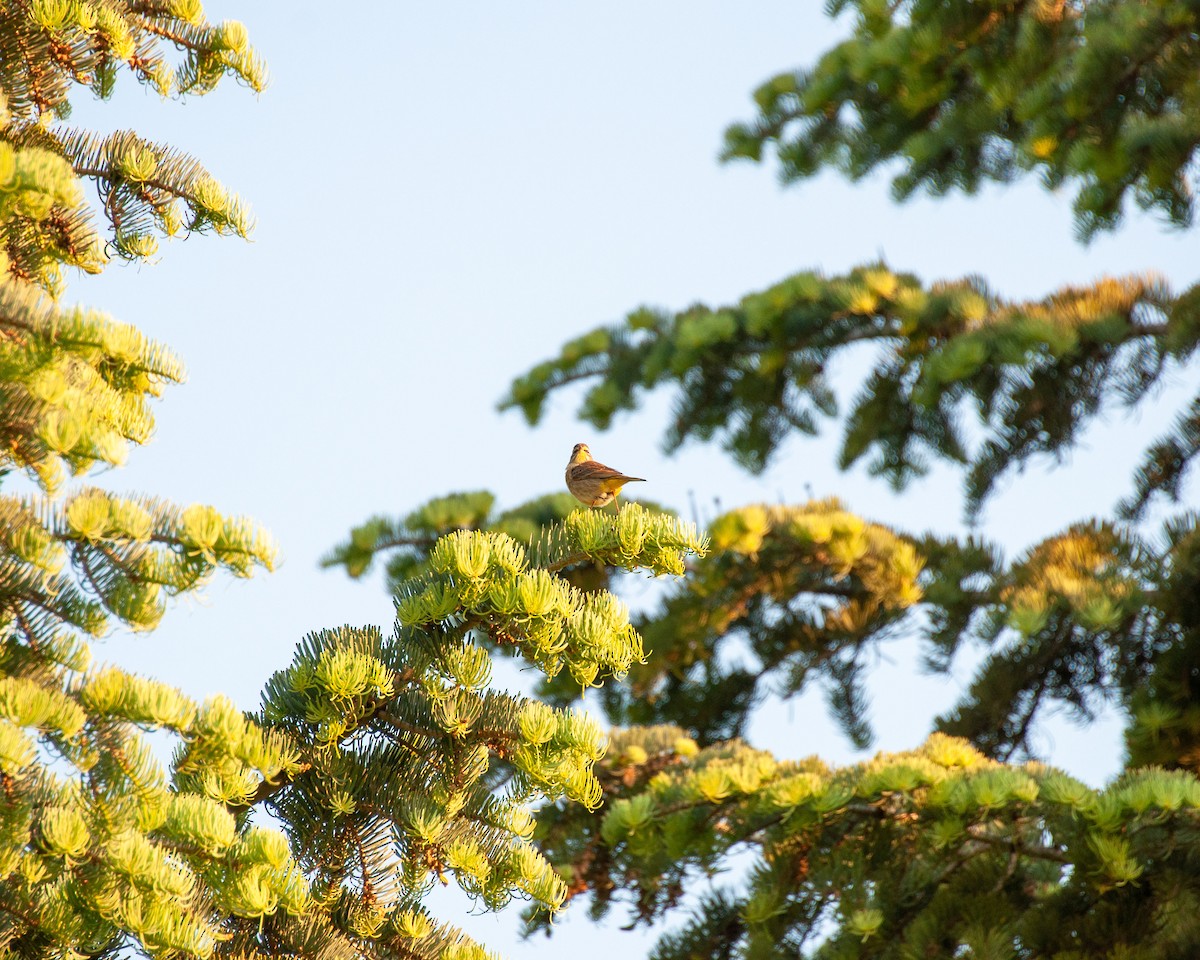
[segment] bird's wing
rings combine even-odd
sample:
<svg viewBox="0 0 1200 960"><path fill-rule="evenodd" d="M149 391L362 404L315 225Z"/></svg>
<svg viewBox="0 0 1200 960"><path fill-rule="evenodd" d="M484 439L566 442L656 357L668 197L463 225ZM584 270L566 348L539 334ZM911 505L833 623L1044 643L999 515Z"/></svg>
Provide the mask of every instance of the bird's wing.
<svg viewBox="0 0 1200 960"><path fill-rule="evenodd" d="M580 482L594 482L607 492L615 493L631 481L642 480L641 476L627 476L621 472L610 467L606 467L604 463L596 463L593 459L583 463L577 463L571 469L571 479Z"/></svg>
<svg viewBox="0 0 1200 960"><path fill-rule="evenodd" d="M572 466L572 476L579 480L595 480L599 481L616 480L623 482L638 481L644 479L629 476L596 461L587 461Z"/></svg>

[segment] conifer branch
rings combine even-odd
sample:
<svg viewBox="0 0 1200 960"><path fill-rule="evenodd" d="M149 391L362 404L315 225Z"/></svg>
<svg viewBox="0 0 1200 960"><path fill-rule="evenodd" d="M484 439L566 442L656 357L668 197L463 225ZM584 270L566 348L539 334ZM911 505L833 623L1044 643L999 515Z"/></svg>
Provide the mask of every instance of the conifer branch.
<svg viewBox="0 0 1200 960"><path fill-rule="evenodd" d="M598 816L568 809L557 812L547 828L547 843L574 871L576 892L591 892L602 905L624 889L638 920L651 921L734 848L760 851L737 911L748 923L728 947L807 939L826 914L807 909L831 894L838 907L832 938L860 939L865 928L886 930L895 943L946 935L945 911L984 895L994 898L990 915L1006 917L1014 932L1044 922L1040 907L1030 907L1024 892L1035 877L1055 909L1070 902L1071 930L1093 930L1092 904L1107 897L1110 909L1139 911L1142 893L1126 898L1115 892L1147 869L1145 857L1161 856L1163 828L1193 822L1196 809L1176 805L1185 794L1200 804L1200 785L1190 776L1174 778L1152 771L1131 775L1107 791L1094 791L1052 770L1035 766L1018 768L987 761L960 741L936 735L918 752L885 756L841 770L828 770L816 761L772 763L765 754L735 742L696 752L672 727L623 730L612 746L616 764L633 764L637 774L605 777L610 799ZM712 838L680 857L674 845L682 830ZM1085 810L1106 810L1102 818L1080 813ZM857 912L866 897L872 912ZM1147 802L1157 812L1143 820ZM664 773L661 758L674 755ZM1047 833L1054 843L1038 842Z"/></svg>
<svg viewBox="0 0 1200 960"><path fill-rule="evenodd" d="M803 180L831 167L857 180L884 164L900 162L892 192L904 199L923 187L938 195L956 189L972 194L987 180L1006 182L1023 172L1038 171L1050 186L1076 182L1076 227L1084 240L1119 224L1128 193L1141 207L1156 208L1174 224L1188 226L1193 216L1192 162L1200 137L1195 119L1197 98L1188 80L1198 22L1195 14L1183 15L1166 3L1136 11L1122 4L1093 5L1048 19L1044 4L982 9L956 4L915 15L910 2L878 7L855 0L859 15L851 37L825 54L811 70L775 76L754 92L758 116L726 130L724 158L759 160L773 146L785 181Z"/></svg>
<svg viewBox="0 0 1200 960"><path fill-rule="evenodd" d="M630 313L623 324L596 329L565 345L559 357L542 363L514 381L500 409L520 408L531 423L538 421L549 393L585 379L590 381L579 415L603 430L618 411L635 409L646 392L673 385L678 391L677 415L665 439L669 450L692 438L719 434L735 460L755 472L763 470L784 439L795 431L815 435L821 420L838 416L835 396L824 374L835 357L858 342L873 341L884 347L844 425L840 465L845 469L871 453L868 469L901 486L923 475L931 457L967 466L967 516L974 518L1002 474L1040 455L1059 455L1073 446L1084 423L1101 413L1118 389L1127 407L1142 402L1169 366L1195 349L1192 293L1174 297L1154 275L1101 280L1089 287L1067 287L1038 301L1007 302L973 279L924 287L915 278L872 264L838 278L803 272L727 307L697 305L675 314L641 308ZM975 450L968 449L956 423L970 406L978 415L984 438Z"/></svg>
<svg viewBox="0 0 1200 960"><path fill-rule="evenodd" d="M967 832L974 842L1011 851L1013 856L1030 857L1066 865L1076 862L1062 850L1042 845L1020 843L1011 836L996 836L988 833L988 828L980 823L967 826Z"/></svg>

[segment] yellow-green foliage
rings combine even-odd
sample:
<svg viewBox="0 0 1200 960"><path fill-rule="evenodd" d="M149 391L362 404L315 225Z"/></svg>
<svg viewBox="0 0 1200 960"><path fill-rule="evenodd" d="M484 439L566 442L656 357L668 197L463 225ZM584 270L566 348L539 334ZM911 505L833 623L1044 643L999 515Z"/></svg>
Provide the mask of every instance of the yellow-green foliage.
<svg viewBox="0 0 1200 960"><path fill-rule="evenodd" d="M60 310L49 305L32 290L0 282L0 392L7 412L0 429L3 445L0 466L30 469L40 483L53 491L61 485L65 472L82 473L97 462L116 466L124 462L129 445L147 442L155 429L149 401L160 395L165 384L183 379L183 366L170 352L137 331L93 310Z"/></svg>
<svg viewBox="0 0 1200 960"><path fill-rule="evenodd" d="M546 816L541 830L556 863L575 879L574 889L593 891L599 910L626 889L647 920L674 905L674 892L690 877L715 868L735 849L750 849L759 858L733 899L741 925L721 930L710 948L743 949L751 956L789 938L802 939L820 931L838 951L877 935L891 945L880 956L903 958L977 943L976 918L986 916L1002 956L1029 944L1048 955L1067 942L1090 944L1082 955L1091 956L1110 937L1131 947L1164 932L1145 916L1145 897L1179 897L1177 882L1149 869L1186 870L1189 853L1161 843L1163 833L1189 832L1200 811L1200 782L1188 773L1133 772L1106 790L1095 790L1041 765L1007 766L988 759L962 740L935 734L917 751L879 755L863 763L832 770L816 759L781 762L736 740L696 752L674 727L621 731L597 772L608 802L597 813L562 805ZM1111 916L1125 917L1130 929L1110 927ZM1190 899L1199 885L1192 877L1185 884ZM691 942L666 938L660 949ZM703 911L691 932L701 937ZM812 911L818 902L832 910Z"/></svg>
<svg viewBox="0 0 1200 960"><path fill-rule="evenodd" d="M65 287L64 266L97 272L104 266L110 252L125 258L150 258L158 249L157 237L207 229L246 236L252 220L240 200L217 183L195 160L171 148L151 143L126 130L102 137L48 122L69 117L72 85L85 82L102 98L112 93L118 71L124 67L162 96L207 93L225 75L261 91L267 82L266 67L250 45L245 27L235 20L210 25L199 0L139 4L118 0L97 3L74 0L38 0L0 10L0 239L0 274L15 284L35 286L57 297ZM82 188L85 179L97 182L104 196L104 212L113 227L112 242L106 246L92 223L92 211Z"/></svg>
<svg viewBox="0 0 1200 960"><path fill-rule="evenodd" d="M865 604L905 608L919 601L922 595L917 579L924 565L913 544L882 525L871 523L847 511L835 498L793 507L767 506L746 506L717 517L709 528L715 550L756 560L768 540L808 555L797 559L798 576L812 576L812 567L825 568L835 580L855 579L871 597ZM852 622L860 616L850 602L829 616L833 621ZM779 584L774 591L779 598L787 597L791 584Z"/></svg>
<svg viewBox="0 0 1200 960"><path fill-rule="evenodd" d="M85 942L113 942L129 935L151 953L178 950L206 958L226 939L227 913L260 919L278 913L300 916L308 906L308 884L282 837L258 831L245 840L213 777L248 779L251 793L267 779L295 769L294 753L278 733L265 732L226 702L198 708L178 691L109 667L81 678L59 668L58 683L66 682L66 691L10 673L0 680L0 771L6 790L0 835L0 890L9 906L19 911L23 925L9 930L14 943L32 936L66 949ZM172 784L144 739L134 732L134 726L174 730L187 744ZM13 637L3 647L6 670L28 670L35 665L35 651ZM72 765L48 768L32 752L35 739L56 747ZM201 756L204 770L187 774Z"/></svg>
<svg viewBox="0 0 1200 960"><path fill-rule="evenodd" d="M295 769L294 752L280 734L262 730L224 700L198 707L180 691L110 666L92 669L88 638L104 633L114 621L135 629L150 629L162 618L166 597L198 588L220 568L241 576L274 563L274 548L262 530L242 520L223 517L210 507L179 508L144 497L123 497L84 487L57 504L45 498L0 495L0 773L7 797L0 807L0 893L23 920L9 931L10 945L36 940L64 953L88 943L110 943L130 936L148 952L210 956L227 937L227 913L258 919L278 913L300 915L306 909L308 886L297 863L275 851L266 866L260 850L237 845L238 827L225 803L244 803L265 782ZM148 390L146 356L166 355L126 331L69 319L27 329L23 349L33 358L41 334L41 408L28 402L23 409L54 424L57 410L75 411L77 425L125 417L125 432L136 440L137 407L79 371L102 372L113 382L135 383L133 397ZM187 743L172 780L138 732L137 727L170 731ZM55 453L77 470L94 457L79 453L88 436L81 428L73 444L60 443ZM15 337L5 373L22 366ZM29 456L22 465L56 468L58 461ZM70 389L99 401L91 406L70 400ZM45 371L67 371L52 391ZM17 418L7 418L3 427L27 429ZM54 470L33 471L48 485Z"/></svg>
<svg viewBox="0 0 1200 960"><path fill-rule="evenodd" d="M33 498L0 495L0 563L8 574L0 589L0 610L13 617L27 640L34 635L36 618L47 612L85 634L102 635L114 619L136 629L152 629L162 617L168 597L202 586L220 568L239 576L250 576L256 567L272 568L277 554L273 542L262 529L244 519L222 517L210 507L180 508L145 497L125 498L95 489L81 488L60 505ZM85 648L72 641L70 635L58 629L44 639L42 654L76 670L87 667ZM212 543L198 544L188 524L189 515L201 509L216 523ZM73 573L82 569L87 575L78 582Z"/></svg>
<svg viewBox="0 0 1200 960"><path fill-rule="evenodd" d="M378 630L345 628L313 634L299 645L293 664L268 682L261 719L300 748L300 757L271 795L272 808L304 841L303 856L316 867L314 885L337 904L340 929L387 949L406 949L414 941L445 942L443 955L475 956L478 947L463 939L456 947L416 906L436 879L454 879L464 891L494 909L519 896L555 912L567 896L567 887L534 843L533 801L566 801L589 810L599 803L602 787L592 771L606 750L600 726L584 714L488 688L494 647L517 653L551 676L565 668L579 688L621 675L644 654L623 604L606 591L582 592L561 574L574 564L605 562L659 572L682 570L685 555L703 550L705 542L689 524L630 505L619 515L579 512L545 528L528 549L504 533L462 529L429 544L420 575L399 586L396 631L386 639ZM504 790L488 787L502 773Z"/></svg>
<svg viewBox="0 0 1200 960"><path fill-rule="evenodd" d="M199 707L180 691L111 666L93 667L89 640L117 625L145 631L160 622L168 597L199 588L220 568L241 577L274 565L276 549L259 526L202 504L182 508L150 498L79 487L60 497L67 477L124 462L130 445L146 443L155 431L150 403L185 372L171 351L98 311L59 305L67 267L96 273L111 254L152 257L158 235L208 229L245 235L251 224L245 207L190 158L125 131L99 137L64 126L72 85L82 82L107 97L122 65L163 95L204 92L226 75L261 89L266 76L239 23L208 24L198 0L145 3L34 0L0 8L0 475L20 470L41 489L36 495L0 494L0 898L4 907L3 947L14 956L68 956L133 950L155 956L210 956L235 937L239 917L255 932L268 922L311 930L309 883L282 835L254 830L231 812L268 783L297 771L296 749L278 731L267 731L220 698ZM182 743L175 770L166 770L142 731L161 731ZM112 232L109 244L93 224L87 184L98 184Z"/></svg>
<svg viewBox="0 0 1200 960"><path fill-rule="evenodd" d="M1076 526L1039 544L1015 565L1010 575L1011 583L1004 595L1011 625L1027 636L1037 633L1054 614L1069 616L1087 630L1112 630L1118 623L1144 606L1145 597L1139 583L1139 572L1131 562L1130 547L1108 527L1093 524Z"/></svg>
<svg viewBox="0 0 1200 960"><path fill-rule="evenodd" d="M551 572L587 560L626 568L645 567L656 573L682 573L686 553L702 553L707 545L692 526L633 504L616 514L579 510L568 515L559 527L549 528L533 546L539 565L531 568L526 549L505 534L463 530L442 538L428 555L429 575L405 585L397 598L397 617L404 626L419 627L462 615L482 621L503 645L514 646L552 678L566 667L577 684L591 686L601 674L622 676L643 657L641 639L630 625L626 606L606 591L585 593Z"/></svg>
<svg viewBox="0 0 1200 960"><path fill-rule="evenodd" d="M4 237L4 252L0 254L0 275L13 280L31 282L53 294L61 293L65 285L62 268L67 265L93 273L101 270L106 260L102 244L90 225L90 212L85 200L81 183L67 158L45 148L23 146L0 139L0 237ZM12 116L0 94L0 121L12 134ZM65 238L54 238L55 227L66 234Z"/></svg>
<svg viewBox="0 0 1200 960"><path fill-rule="evenodd" d="M504 534L528 548L542 541L546 529L575 515L570 522L577 538L587 539L606 534L612 522L580 511L578 502L566 491L545 495L501 512L495 511L495 498L488 491L471 491L434 498L401 518L373 517L351 531L348 540L331 550L321 561L323 566L342 566L351 577L362 577L370 570L377 556L386 556L387 579L392 590L426 570L429 554L439 537L460 530L481 530ZM563 571L571 584L589 592L609 585L611 571L619 567L621 552L637 546L635 538L648 535L633 513L626 522L624 542L614 542L614 552L569 564ZM671 513L656 505L645 502L641 505L660 512ZM614 568L605 567L604 562L614 562ZM678 572L677 566L667 572Z"/></svg>

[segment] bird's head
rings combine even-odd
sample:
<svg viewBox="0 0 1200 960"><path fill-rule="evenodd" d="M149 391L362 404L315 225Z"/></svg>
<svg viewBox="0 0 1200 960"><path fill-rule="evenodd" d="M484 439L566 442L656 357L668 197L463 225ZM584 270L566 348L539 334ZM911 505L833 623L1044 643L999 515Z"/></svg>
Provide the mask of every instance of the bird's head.
<svg viewBox="0 0 1200 960"><path fill-rule="evenodd" d="M589 461L592 459L588 445L584 443L577 443L573 448L570 460L571 463L581 463Z"/></svg>

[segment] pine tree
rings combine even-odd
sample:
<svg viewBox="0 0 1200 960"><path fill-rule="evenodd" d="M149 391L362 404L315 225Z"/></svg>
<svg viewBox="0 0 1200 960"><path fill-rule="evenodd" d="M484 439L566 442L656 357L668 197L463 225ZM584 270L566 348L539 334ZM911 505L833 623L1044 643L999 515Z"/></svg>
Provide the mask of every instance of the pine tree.
<svg viewBox="0 0 1200 960"><path fill-rule="evenodd" d="M906 537L826 501L795 507L750 506L725 513L711 524L712 544L659 609L636 618L648 654L623 683L606 683L600 701L617 729L597 770L605 801L594 810L566 801L540 813L536 838L544 854L564 873L569 897L590 894L595 917L627 898L637 922L653 922L682 904L685 893L735 852L755 852L748 886L704 898L691 925L663 940L655 957L724 956L737 945L751 956L787 956L821 943L830 956L1012 955L1014 941L1026 944L1024 956L1190 956L1200 932L1184 905L1199 893L1200 788L1183 721L1195 716L1156 696L1163 674L1174 679L1187 619L1177 609L1196 595L1189 548L1177 535L1161 556L1105 525L1079 525L1034 547L1006 570L988 545ZM767 687L790 694L816 676L826 683L833 709L853 739L869 741L858 682L866 649L900 630L924 627L930 663L945 663L967 635L997 647L958 707L921 748L838 771L816 760L778 760L739 739L748 715ZM1083 711L1113 688L1131 705L1129 774L1100 791L1041 764L1012 762L1029 756L1028 736L1040 709L1055 696ZM403 524L375 521L358 530L355 572L361 576L372 553L396 550L414 570L429 564L416 530L460 529L541 516L548 497L494 519L489 494L443 497L414 511ZM753 652L759 668L720 655L727 642ZM1144 766L1151 762L1188 768L1172 773ZM372 544L366 533L390 530Z"/></svg>
<svg viewBox="0 0 1200 960"><path fill-rule="evenodd" d="M260 711L249 715L220 695L200 704L160 682L92 663L92 642L115 624L146 631L160 622L169 597L197 589L220 569L242 577L274 563L275 547L257 525L199 504L188 507L66 483L98 464L117 465L153 432L150 401L183 376L182 364L166 348L95 310L61 306L65 266L100 271L111 256L141 260L156 252L158 235L205 231L245 235L250 213L193 159L128 132L102 137L63 126L75 83L107 97L122 66L162 94L204 94L226 75L260 90L266 74L240 23L208 24L197 0L140 3L37 0L0 9L0 83L5 105L0 138L0 437L0 474L10 485L0 496L0 942L5 956L44 958L141 954L160 957L481 958L488 952L423 907L431 886L450 879L491 909L519 896L553 911L566 899L566 886L531 840L537 801L595 806L603 789L592 770L604 751L604 733L584 715L488 688L493 648L522 656L576 693L641 661L643 647L623 605L605 589L579 590L568 575L603 564L679 575L686 555L705 550L697 531L668 516L631 507L618 517L551 511L557 523L524 546L503 532L464 531L426 542L422 562L398 574L395 631L349 627L315 632L299 644L293 662L269 681ZM94 228L84 186L94 181L108 227ZM174 759L165 767L151 743L155 733L175 741ZM33 493L12 490L23 475Z"/></svg>
<svg viewBox="0 0 1200 960"><path fill-rule="evenodd" d="M535 839L596 917L624 902L636 923L650 923L690 905L693 918L658 942L656 960L708 957L1189 958L1200 952L1200 695L1198 515L1180 510L1153 527L1146 508L1178 505L1197 446L1197 397L1165 436L1151 444L1116 515L1056 530L1012 560L982 537L925 537L870 522L835 501L737 508L712 521L710 552L694 560L659 608L637 616L648 658L601 695L615 730L597 770L604 802L593 809L561 800L542 813ZM1200 333L1200 286L1176 294L1155 276L1105 278L1024 303L1006 299L975 278L931 284L873 263L836 278L805 271L726 307L634 311L621 323L592 330L516 380L503 404L538 422L548 393L587 381L580 417L602 429L656 388L674 387L678 399L664 446L717 438L742 466L761 471L783 440L840 416L826 371L838 353L868 340L875 363L842 425L842 467L867 459L870 471L902 489L937 459L964 466L968 520L975 521L1004 472L1069 450L1088 423L1117 402L1136 409L1165 377L1189 367ZM1077 226L1083 239L1117 225L1127 196L1181 226L1191 222L1195 149L1200 140L1200 21L1190 4L901 2L844 1L829 8L856 14L853 35L806 72L780 74L757 91L758 118L728 130L726 157L759 159L773 146L785 181L833 167L855 179L889 162L900 199L923 187L937 194L1038 171L1048 186L1075 184ZM869 652L900 631L920 631L928 665L943 669L967 642L991 650L959 702L916 749L834 769L817 759L776 759L742 741L748 715L769 689L788 696L817 681L852 741L868 742L861 680ZM1054 701L1086 719L1100 704L1117 702L1127 714L1125 772L1099 790L1037 762L1029 733ZM360 576L379 552L418 566L425 548L411 533L424 522L480 527L502 522L478 493L476 514L451 497L437 514L418 509L404 524L368 523L330 557ZM749 870L699 899L692 895L736 856Z"/></svg>
<svg viewBox="0 0 1200 960"><path fill-rule="evenodd" d="M94 464L120 465L131 445L147 442L155 426L149 401L183 377L183 365L167 349L94 309L62 307L65 266L98 272L111 255L144 259L156 250L155 232L212 229L245 233L249 220L242 206L193 160L126 132L101 138L63 126L73 84L86 83L102 96L110 92L120 64L163 92L204 91L226 73L260 87L263 73L239 24L207 25L198 4L89 4L50 0L6 6L0 14L0 371L0 472L10 483L0 500L0 937L7 955L38 957L105 953L133 941L154 952L210 953L218 934L213 895L198 879L214 871L254 870L293 903L299 892L285 842L259 831L240 831L212 789L168 782L144 732L169 730L188 741L188 755L211 755L213 789L223 777L275 776L291 762L281 739L244 727L240 712L220 697L199 707L175 690L111 667L93 668L90 643L117 622L139 631L155 627L169 597L198 588L220 568L241 576L273 563L276 549L257 526L200 504L182 508L151 498L78 487L59 497L68 474L83 477ZM96 183L109 228L107 243L94 223L83 185ZM224 909L253 910L235 882L218 887ZM187 53L173 69L161 51L164 40ZM34 483L28 495L10 488L22 473Z"/></svg>

